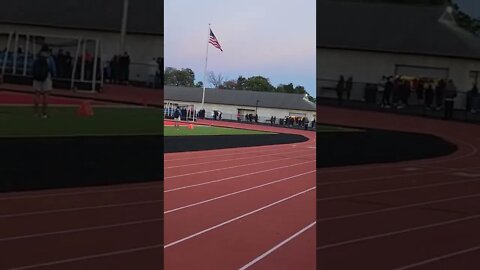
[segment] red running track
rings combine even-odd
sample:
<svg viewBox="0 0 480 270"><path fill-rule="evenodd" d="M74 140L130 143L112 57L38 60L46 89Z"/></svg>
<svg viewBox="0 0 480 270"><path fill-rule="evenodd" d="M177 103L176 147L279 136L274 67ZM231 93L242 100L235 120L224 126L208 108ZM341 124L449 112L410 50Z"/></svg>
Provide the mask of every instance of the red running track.
<svg viewBox="0 0 480 270"><path fill-rule="evenodd" d="M18 93L14 92L0 91L0 105L33 105L34 97L34 93ZM52 105L80 105L84 99L74 98L51 96L48 97L48 103ZM98 105L107 104L109 103L98 101L92 101L92 104Z"/></svg>
<svg viewBox="0 0 480 270"><path fill-rule="evenodd" d="M308 269L315 269L315 141L315 133L305 131L246 124L212 121L201 121L202 124L302 134L311 139L304 143L181 153L165 154L165 269Z"/></svg>
<svg viewBox="0 0 480 270"><path fill-rule="evenodd" d="M451 155L432 159L385 164L319 169L317 175L317 262L318 269L334 270L339 269L416 269L420 270L441 269L480 269L480 152L480 126L454 122L388 114L319 107L318 119L319 123L375 128L432 134L439 136L458 145L459 150Z"/></svg>
<svg viewBox="0 0 480 270"><path fill-rule="evenodd" d="M163 267L163 237L162 233L163 219L163 181L149 183L83 188L50 190L30 192L8 193L0 193L0 269L67 269L71 270L82 269L136 269L157 270Z"/></svg>

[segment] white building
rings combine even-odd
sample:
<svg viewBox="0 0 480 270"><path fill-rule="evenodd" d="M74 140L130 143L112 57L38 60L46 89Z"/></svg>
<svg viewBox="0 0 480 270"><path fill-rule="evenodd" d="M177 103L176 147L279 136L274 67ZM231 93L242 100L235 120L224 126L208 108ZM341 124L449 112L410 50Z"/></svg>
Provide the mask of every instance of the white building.
<svg viewBox="0 0 480 270"><path fill-rule="evenodd" d="M415 77L428 77L433 79L448 78L453 80L459 91L465 92L471 89L473 83L480 84L480 39L458 26L446 5L437 5L433 6L385 3L368 3L322 0L317 3L318 7L317 22L317 92L320 97L331 97L336 95L333 89L340 76L344 75L345 79L352 75L354 83L352 94L352 99L362 99L364 86L368 83L381 83L383 75L401 75ZM456 100L456 107L463 107L465 95L461 93Z"/></svg>
<svg viewBox="0 0 480 270"><path fill-rule="evenodd" d="M95 48L95 40L99 40L101 48L101 57L103 61L111 60L114 54L120 54L121 29L123 13L123 0L98 0L76 1L54 0L45 1L29 0L20 1L4 1L0 10L0 50L5 49L10 34L20 33L18 40L15 35L10 42L10 51L21 46L25 50L26 42L26 35L39 37L44 36L59 46L53 47L54 52L62 47L74 57L77 46L76 39L87 39L91 41L86 48L90 53L94 54ZM135 81L146 81L148 74L148 63L154 58L163 57L163 1L150 0L129 1L125 45L125 50L129 53L131 61L129 79ZM41 49L37 44L37 50Z"/></svg>
<svg viewBox="0 0 480 270"><path fill-rule="evenodd" d="M214 111L218 111L222 112L222 119L236 120L239 113L242 118L247 114L258 114L259 118L259 122L264 122L269 121L272 116L276 117L277 122L287 116L301 117L305 117L310 121L316 118L316 105L308 100L303 94L294 94L267 92L240 90L216 89L205 89L205 99L204 108L206 112L206 116L210 117ZM202 88L187 87L165 86L164 93L164 102L166 106L169 104L188 105L194 105L197 111L202 109Z"/></svg>

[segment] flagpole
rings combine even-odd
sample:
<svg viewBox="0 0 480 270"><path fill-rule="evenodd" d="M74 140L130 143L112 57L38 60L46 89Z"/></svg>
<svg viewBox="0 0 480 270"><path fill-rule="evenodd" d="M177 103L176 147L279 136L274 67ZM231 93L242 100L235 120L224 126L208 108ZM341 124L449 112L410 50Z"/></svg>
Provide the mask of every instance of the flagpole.
<svg viewBox="0 0 480 270"><path fill-rule="evenodd" d="M210 24L209 23L209 28L207 41L206 52L205 64L204 73L203 84L202 101L202 111L204 108L205 95L206 77L207 70L208 56L208 51L211 27L210 29Z"/></svg>

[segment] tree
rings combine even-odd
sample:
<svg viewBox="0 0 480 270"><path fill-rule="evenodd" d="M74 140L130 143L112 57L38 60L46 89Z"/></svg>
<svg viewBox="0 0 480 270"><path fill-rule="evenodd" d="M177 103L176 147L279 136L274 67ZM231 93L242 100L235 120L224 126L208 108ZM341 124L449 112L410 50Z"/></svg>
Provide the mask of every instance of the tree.
<svg viewBox="0 0 480 270"><path fill-rule="evenodd" d="M199 88L203 88L203 83L204 82L200 81L196 83L195 86L195 87Z"/></svg>
<svg viewBox="0 0 480 270"><path fill-rule="evenodd" d="M209 72L208 75L208 82L212 84L215 88L220 88L222 85L225 79L223 75L220 73L216 75L214 72Z"/></svg>
<svg viewBox="0 0 480 270"><path fill-rule="evenodd" d="M458 25L468 31L478 36L480 36L480 18L473 18L459 9L459 6L456 4L453 5L455 11L454 13L454 17Z"/></svg>
<svg viewBox="0 0 480 270"><path fill-rule="evenodd" d="M246 88L246 83L247 79L245 77L241 76L239 76L236 83L236 88L234 89L241 90L245 90Z"/></svg>
<svg viewBox="0 0 480 270"><path fill-rule="evenodd" d="M299 85L300 86L296 86L294 89L294 93L301 94L306 94L308 93L305 89L304 87Z"/></svg>
<svg viewBox="0 0 480 270"><path fill-rule="evenodd" d="M195 86L194 85L195 77L193 70L189 68L187 68L179 70L175 68L171 67L167 67L165 70L164 78L166 86L167 85L191 87Z"/></svg>
<svg viewBox="0 0 480 270"><path fill-rule="evenodd" d="M225 89L237 89L237 81L235 80L226 80L228 81L223 82L222 86L220 86L220 88Z"/></svg>
<svg viewBox="0 0 480 270"><path fill-rule="evenodd" d="M292 83L288 84L281 84L277 87L276 91L278 92L285 93L294 93L294 87Z"/></svg>
<svg viewBox="0 0 480 270"><path fill-rule="evenodd" d="M269 79L261 76L253 76L249 78L248 78L245 83L244 85L244 89L256 91L264 91L271 92L275 91L275 87L274 86L270 84Z"/></svg>

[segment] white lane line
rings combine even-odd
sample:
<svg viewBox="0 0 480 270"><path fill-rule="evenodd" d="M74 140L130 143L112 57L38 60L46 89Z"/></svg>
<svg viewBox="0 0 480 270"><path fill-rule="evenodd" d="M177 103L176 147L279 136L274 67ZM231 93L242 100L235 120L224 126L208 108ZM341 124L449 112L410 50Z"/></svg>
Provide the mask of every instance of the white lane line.
<svg viewBox="0 0 480 270"><path fill-rule="evenodd" d="M12 214L6 214L0 215L0 219L3 218L9 218L29 216L36 215L48 214L59 213L71 212L85 210L99 209L108 208L143 205L146 204L163 203L164 200L148 200L146 201L142 201L126 203L112 204L106 204L93 206L81 207L77 207L57 209L38 211L24 212Z"/></svg>
<svg viewBox="0 0 480 270"><path fill-rule="evenodd" d="M394 236L406 233L414 232L416 231L434 228L438 227L457 223L467 221L475 220L480 218L480 214L466 217L450 220L442 222L434 223L426 225L408 228L408 229L399 230L386 233L379 234L348 240L334 243L320 246L317 247L317 250L321 250L336 247L357 243L365 241L378 239L386 237Z"/></svg>
<svg viewBox="0 0 480 270"><path fill-rule="evenodd" d="M175 241L165 245L165 249L181 243L188 240L196 237L203 234L216 229L243 218L254 214L281 203L309 192L316 189L316 187L313 187L306 190L302 191L290 196L274 202L262 207L257 209L241 215L216 225L203 230L188 236Z"/></svg>
<svg viewBox="0 0 480 270"><path fill-rule="evenodd" d="M228 156L234 155L253 154L266 152L277 151L277 153L281 149L285 148L285 150L291 149L291 146L289 147L282 145L282 147L276 147L270 146L270 147L275 149L271 149L256 151L246 151L244 152L237 149L233 150L231 149L227 149L225 150L233 151L233 153L214 155L208 155L208 153L204 153L201 155L193 157L170 159L164 158L165 163L168 162L186 160L197 159L212 158ZM217 150L211 150L214 151L219 151Z"/></svg>
<svg viewBox="0 0 480 270"><path fill-rule="evenodd" d="M239 269L239 270L243 270L247 269L256 263L275 251L289 242L303 233L312 227L315 226L316 222L313 222L283 241L272 248L266 252L256 258Z"/></svg>
<svg viewBox="0 0 480 270"><path fill-rule="evenodd" d="M315 173L315 170L295 175L270 182L241 190L216 197L191 204L176 208L170 210L164 211L164 214L167 214L185 209L196 206L204 204L210 202L225 198L235 195L239 194L253 190L285 181L303 176L310 174Z"/></svg>
<svg viewBox="0 0 480 270"><path fill-rule="evenodd" d="M400 188L392 189L388 189L376 191L368 192L357 193L342 195L327 197L321 198L317 198L317 202L320 201L325 201L341 199L365 196L383 194L401 191L414 190L428 188L433 187L437 187L451 185L461 184L473 182L478 182L480 179L475 179L475 180L453 181L449 182L445 182L437 184L420 185L411 187Z"/></svg>
<svg viewBox="0 0 480 270"><path fill-rule="evenodd" d="M131 253L156 249L162 248L163 246L161 243L156 245L144 246L143 247L128 249L120 250L112 252L109 252L91 255L66 259L62 260L53 261L31 265L24 266L18 267L10 268L10 270L20 270L33 269L43 267L56 265L75 262L93 259L106 257L126 254Z"/></svg>
<svg viewBox="0 0 480 270"><path fill-rule="evenodd" d="M24 195L14 196L0 197L0 201L26 199L44 198L51 197L57 197L75 195L96 194L114 192L116 192L142 190L149 189L147 190L155 189L159 189L163 188L163 182L157 181L159 182L149 182L147 185L138 187L131 187L113 188L105 189L98 187L82 188L82 191L67 191L63 192L59 191L51 191L47 193ZM88 190L83 190L84 189L90 189Z"/></svg>
<svg viewBox="0 0 480 270"><path fill-rule="evenodd" d="M237 168L241 167L250 166L268 163L275 162L283 160L287 160L296 159L308 156L309 156L313 155L311 154L307 155L304 155L300 156L283 158L279 159L265 161L261 162L257 162L239 165L214 169L208 170L200 171L189 173L164 177L164 179L168 179L177 178L181 177L194 175L199 174L212 172L226 170ZM298 152L304 152L309 151L310 153L310 150L303 150Z"/></svg>
<svg viewBox="0 0 480 270"><path fill-rule="evenodd" d="M452 175L464 177L478 178L480 177L480 173L468 173L462 172L458 172L456 173L452 173Z"/></svg>
<svg viewBox="0 0 480 270"><path fill-rule="evenodd" d="M0 242L4 241L8 241L25 239L38 237L42 237L56 235L72 233L90 231L96 230L109 229L119 227L123 227L150 223L163 222L163 217L161 218L150 219L128 222L118 223L107 225L102 225L86 227L79 228L73 229L56 231L43 233L39 233L24 235L15 236L0 238Z"/></svg>
<svg viewBox="0 0 480 270"><path fill-rule="evenodd" d="M422 170L422 168L414 167L407 167L402 169L405 171L417 171Z"/></svg>
<svg viewBox="0 0 480 270"><path fill-rule="evenodd" d="M172 166L164 167L164 169L169 169L185 167L200 165L216 163L222 162L226 162L238 160L252 159L255 158L273 156L277 156L281 154L289 154L299 152L303 152L304 150L302 151L280 152L272 153L273 154L258 155L246 157L229 159L221 160L217 160L204 162L187 164L181 165ZM206 157L207 159L210 157Z"/></svg>
<svg viewBox="0 0 480 270"><path fill-rule="evenodd" d="M452 197L445 199L426 201L419 203L409 204L396 207L392 207L369 211L359 212L360 213L342 215L323 218L318 219L317 222L324 222L349 218L362 216L374 214L387 212L416 207L441 203L453 201L457 200L470 199L480 197L480 194L475 194L455 197Z"/></svg>
<svg viewBox="0 0 480 270"><path fill-rule="evenodd" d="M434 262L450 258L455 256L462 255L468 253L474 252L480 250L480 246L476 246L474 247L446 254L441 256L433 257L433 258L422 261L397 268L393 269L394 270L405 270L415 268L419 266L421 266ZM478 258L477 261L478 263Z"/></svg>
<svg viewBox="0 0 480 270"><path fill-rule="evenodd" d="M249 173L238 175L233 176L219 179L206 182L202 182L202 183L184 186L165 190L164 192L167 193L175 191L182 190L190 188L195 187L221 182L229 180L243 177L262 173L266 172L275 171L281 169L302 165L315 162L315 160L311 161L310 161L293 164L285 166L278 167L270 169L263 170Z"/></svg>
<svg viewBox="0 0 480 270"><path fill-rule="evenodd" d="M344 184L357 183L361 183L379 180L384 180L397 178L404 177L421 176L431 174L439 174L447 172L445 171L431 171L427 172L410 173L400 174L396 174L385 176L368 177L348 180L344 180L325 182L318 182L317 186L334 185L338 184L339 185ZM319 171L321 170L320 168Z"/></svg>

